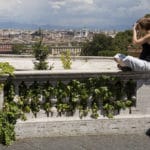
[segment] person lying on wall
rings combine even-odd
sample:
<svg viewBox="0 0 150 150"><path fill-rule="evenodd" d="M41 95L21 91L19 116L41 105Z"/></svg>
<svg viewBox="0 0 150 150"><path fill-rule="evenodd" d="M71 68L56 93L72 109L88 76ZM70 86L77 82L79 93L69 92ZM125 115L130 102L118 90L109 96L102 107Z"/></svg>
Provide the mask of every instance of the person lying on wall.
<svg viewBox="0 0 150 150"><path fill-rule="evenodd" d="M119 53L114 56L114 59L117 63L118 68L123 71L150 71L150 17L144 17L140 19L133 25L133 44L138 45L142 47L142 50L140 55L139 58L134 57L130 56L125 56L127 55L121 54Z"/></svg>

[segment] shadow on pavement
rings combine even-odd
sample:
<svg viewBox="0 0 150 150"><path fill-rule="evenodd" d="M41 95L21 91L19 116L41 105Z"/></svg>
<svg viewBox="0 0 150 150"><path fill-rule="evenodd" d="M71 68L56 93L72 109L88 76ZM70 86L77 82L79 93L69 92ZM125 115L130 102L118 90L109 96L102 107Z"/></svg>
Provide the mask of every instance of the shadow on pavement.
<svg viewBox="0 0 150 150"><path fill-rule="evenodd" d="M150 128L146 131L146 135L150 137Z"/></svg>

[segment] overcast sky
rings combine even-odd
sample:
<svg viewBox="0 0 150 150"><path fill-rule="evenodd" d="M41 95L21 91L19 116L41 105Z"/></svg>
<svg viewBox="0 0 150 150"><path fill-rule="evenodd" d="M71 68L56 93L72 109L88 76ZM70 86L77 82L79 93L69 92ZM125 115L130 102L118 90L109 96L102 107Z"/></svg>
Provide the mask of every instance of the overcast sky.
<svg viewBox="0 0 150 150"><path fill-rule="evenodd" d="M9 21L13 21L21 23L34 24L40 24L38 25L46 24L66 26L86 27L95 26L100 28L103 27L107 27L124 25L130 27L137 19L141 17L145 14L150 13L150 0L0 0L0 22Z"/></svg>

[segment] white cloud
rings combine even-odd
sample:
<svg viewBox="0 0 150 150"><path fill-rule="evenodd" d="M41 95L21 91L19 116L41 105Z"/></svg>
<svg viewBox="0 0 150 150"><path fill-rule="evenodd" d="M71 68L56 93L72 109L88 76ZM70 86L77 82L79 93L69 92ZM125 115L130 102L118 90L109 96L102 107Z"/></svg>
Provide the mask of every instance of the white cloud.
<svg viewBox="0 0 150 150"><path fill-rule="evenodd" d="M67 3L64 1L49 1L50 6L55 9L59 9Z"/></svg>
<svg viewBox="0 0 150 150"><path fill-rule="evenodd" d="M1 11L5 11L12 10L16 5L17 1L9 0L0 0L0 10L1 12L0 13L4 13Z"/></svg>
<svg viewBox="0 0 150 150"><path fill-rule="evenodd" d="M13 19L16 15L15 10L16 12L19 6L20 3L21 5L21 0L0 0L0 16L1 20L0 21L10 20L14 20Z"/></svg>
<svg viewBox="0 0 150 150"><path fill-rule="evenodd" d="M93 4L94 3L94 0L68 0L68 2L73 2L73 3L84 3L84 4ZM67 0L66 0L67 1Z"/></svg>
<svg viewBox="0 0 150 150"><path fill-rule="evenodd" d="M18 5L19 4L22 4L22 0L17 0Z"/></svg>
<svg viewBox="0 0 150 150"><path fill-rule="evenodd" d="M44 24L70 25L82 25L80 26L88 25L86 26L95 25L99 26L104 25L102 26L110 25L114 25L125 24L130 26L130 25L140 17L147 13L150 13L149 8L150 4L150 0L94 0L0 0L0 16L1 20L13 20L19 22L33 23Z"/></svg>
<svg viewBox="0 0 150 150"><path fill-rule="evenodd" d="M54 9L59 9L65 6L68 6L68 8L72 8L79 7L80 5L80 9L84 8L90 5L93 5L94 4L94 0L49 0L49 2L50 6Z"/></svg>

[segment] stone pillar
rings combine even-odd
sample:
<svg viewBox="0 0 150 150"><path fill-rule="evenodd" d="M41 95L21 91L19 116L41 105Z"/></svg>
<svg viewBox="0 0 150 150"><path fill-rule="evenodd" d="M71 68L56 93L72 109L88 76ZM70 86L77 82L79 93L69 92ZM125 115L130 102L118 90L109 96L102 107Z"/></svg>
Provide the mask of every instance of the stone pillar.
<svg viewBox="0 0 150 150"><path fill-rule="evenodd" d="M53 47L52 49L52 55L54 55L54 51L55 51Z"/></svg>
<svg viewBox="0 0 150 150"><path fill-rule="evenodd" d="M19 95L19 85L21 84L16 82L14 83L15 87L15 91L16 95Z"/></svg>
<svg viewBox="0 0 150 150"><path fill-rule="evenodd" d="M3 107L4 99L4 93L3 89L4 88L0 89L0 111Z"/></svg>
<svg viewBox="0 0 150 150"><path fill-rule="evenodd" d="M148 114L146 115L150 114L150 79L146 80L138 80L137 82L137 86L136 101L136 106L134 111L132 111L132 114Z"/></svg>

